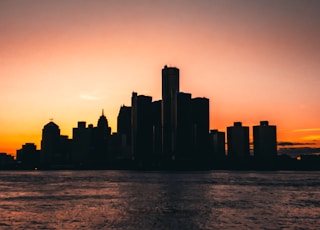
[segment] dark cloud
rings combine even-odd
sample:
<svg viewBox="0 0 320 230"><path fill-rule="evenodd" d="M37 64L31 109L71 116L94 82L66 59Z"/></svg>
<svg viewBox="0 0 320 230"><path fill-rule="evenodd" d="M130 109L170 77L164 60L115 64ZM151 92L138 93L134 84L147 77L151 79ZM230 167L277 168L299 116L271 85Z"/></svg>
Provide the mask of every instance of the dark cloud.
<svg viewBox="0 0 320 230"><path fill-rule="evenodd" d="M278 146L303 146L310 145L314 145L317 143L310 142L306 143L300 142L278 142Z"/></svg>
<svg viewBox="0 0 320 230"><path fill-rule="evenodd" d="M287 155L293 157L295 157L301 155L320 155L320 148L301 147L296 147L294 148L280 148L278 151L278 155Z"/></svg>

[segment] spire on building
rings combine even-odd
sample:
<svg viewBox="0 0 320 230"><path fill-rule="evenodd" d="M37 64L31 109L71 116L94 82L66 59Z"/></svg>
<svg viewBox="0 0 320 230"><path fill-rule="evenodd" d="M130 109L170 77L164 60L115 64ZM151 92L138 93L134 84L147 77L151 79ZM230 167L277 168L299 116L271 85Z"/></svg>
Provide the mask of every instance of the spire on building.
<svg viewBox="0 0 320 230"><path fill-rule="evenodd" d="M99 118L98 120L97 127L107 131L108 135L111 133L111 129L108 124L108 121L105 115L104 114L104 109L102 109L102 114Z"/></svg>

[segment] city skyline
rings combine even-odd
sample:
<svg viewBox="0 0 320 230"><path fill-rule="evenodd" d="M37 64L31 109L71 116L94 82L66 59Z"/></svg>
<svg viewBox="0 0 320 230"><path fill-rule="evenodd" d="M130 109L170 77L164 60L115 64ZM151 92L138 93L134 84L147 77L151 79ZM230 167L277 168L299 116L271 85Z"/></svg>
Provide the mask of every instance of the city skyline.
<svg viewBox="0 0 320 230"><path fill-rule="evenodd" d="M133 3L129 1L116 2L110 1L67 1L46 2L31 0L29 1L0 1L0 28L1 32L0 45L1 54L0 59L1 110L0 123L0 151L15 155L15 151L27 142L34 142L39 148L41 137L41 128L52 118L59 126L62 133L70 137L77 121L85 121L95 124L97 116L103 108L112 130L116 133L117 117L121 105L130 105L130 95L133 91L150 96L155 100L161 99L161 75L159 71L164 65L177 66L180 70L180 92L192 92L194 97L205 97L210 99L210 129L217 129L223 131L234 122L240 121L246 126L257 125L262 119L278 126L277 132L278 140L290 147L301 146L320 147L320 108L319 91L320 71L318 67L320 60L318 42L320 38L318 12L320 8L318 1L200 1L196 3L189 1L180 1L152 3L143 0Z"/></svg>

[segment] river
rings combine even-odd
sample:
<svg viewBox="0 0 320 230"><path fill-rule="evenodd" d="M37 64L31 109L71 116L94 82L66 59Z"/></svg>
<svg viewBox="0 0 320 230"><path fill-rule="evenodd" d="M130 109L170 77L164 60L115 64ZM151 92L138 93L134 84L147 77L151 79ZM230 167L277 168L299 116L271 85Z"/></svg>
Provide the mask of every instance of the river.
<svg viewBox="0 0 320 230"><path fill-rule="evenodd" d="M317 229L320 225L320 172L285 172L223 171L189 172L163 172L119 171L1 171L0 176L0 229L181 229Z"/></svg>

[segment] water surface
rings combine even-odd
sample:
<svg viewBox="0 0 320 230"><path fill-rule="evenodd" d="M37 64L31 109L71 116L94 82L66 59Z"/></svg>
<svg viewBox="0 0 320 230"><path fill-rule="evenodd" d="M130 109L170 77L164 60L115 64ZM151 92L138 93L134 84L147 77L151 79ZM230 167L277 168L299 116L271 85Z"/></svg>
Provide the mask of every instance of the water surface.
<svg viewBox="0 0 320 230"><path fill-rule="evenodd" d="M320 172L252 172L230 171L190 172L147 172L125 171L48 171L12 172L0 172L0 229L7 229L317 229L320 225Z"/></svg>

